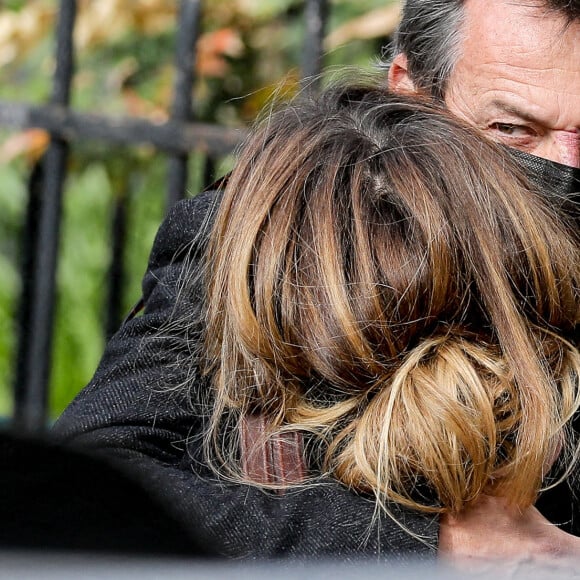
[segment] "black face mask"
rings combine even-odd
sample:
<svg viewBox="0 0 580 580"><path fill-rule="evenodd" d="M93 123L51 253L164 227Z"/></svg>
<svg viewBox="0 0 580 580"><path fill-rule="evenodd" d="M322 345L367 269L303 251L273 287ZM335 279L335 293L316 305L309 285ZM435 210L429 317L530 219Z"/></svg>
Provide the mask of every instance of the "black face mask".
<svg viewBox="0 0 580 580"><path fill-rule="evenodd" d="M561 211L575 219L580 227L580 169L548 160L517 150L509 148L509 151L528 177L554 204Z"/></svg>

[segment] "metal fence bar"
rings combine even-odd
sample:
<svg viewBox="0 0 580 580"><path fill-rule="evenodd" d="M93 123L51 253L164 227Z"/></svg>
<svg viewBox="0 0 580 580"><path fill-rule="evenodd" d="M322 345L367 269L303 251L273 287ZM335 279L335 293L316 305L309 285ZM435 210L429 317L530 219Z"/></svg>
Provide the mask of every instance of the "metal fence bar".
<svg viewBox="0 0 580 580"><path fill-rule="evenodd" d="M28 178L27 184L28 198L27 203L26 220L22 230L20 244L21 250L20 269L22 282L22 289L20 297L17 325L19 347L16 354L14 385L14 422L19 421L22 414L22 402L26 395L24 391L29 360L27 334L31 326L31 308L33 288L32 283L36 266L36 257L35 249L37 245L38 220L40 213L40 207L43 183L43 166L41 162L37 162L33 166Z"/></svg>
<svg viewBox="0 0 580 580"><path fill-rule="evenodd" d="M175 77L173 101L171 111L171 120L181 122L190 122L193 116L192 103L192 89L194 81L195 50L200 29L201 5L201 0L181 0L178 21L178 25L175 55ZM188 153L179 153L169 157L168 180L168 189L167 194L169 207L185 196L188 179Z"/></svg>
<svg viewBox="0 0 580 580"><path fill-rule="evenodd" d="M171 110L171 118L174 122L187 123L192 119L192 90L194 79L195 48L199 32L200 0L181 0L180 7L177 18L177 29L175 53L175 79L173 100ZM119 192L115 200L114 216L112 227L112 242L113 250L108 280L109 284L107 307L106 337L110 337L116 330L122 319L122 295L125 267L123 250L126 237L128 193L128 188L123 192ZM190 148L185 151L174 153L170 156L168 163L168 185L167 194L169 207L185 196L188 178L188 164Z"/></svg>
<svg viewBox="0 0 580 580"><path fill-rule="evenodd" d="M43 180L38 220L38 229L34 251L32 279L24 281L31 285L28 294L31 299L29 304L23 304L23 308L30 308L30 314L21 318L30 325L20 327L20 347L23 354L20 360L21 365L16 371L15 402L15 423L21 430L38 431L45 426L55 299L55 289L62 196L68 150L67 143L58 137L53 137L43 161ZM56 65L51 98L51 104L65 107L69 105L71 81L74 67L73 32L77 9L76 0L61 0L56 33Z"/></svg>
<svg viewBox="0 0 580 580"><path fill-rule="evenodd" d="M306 0L305 7L305 25L306 29L302 59L302 72L303 86L305 90L317 91L320 85L320 74L322 70L323 56L323 44L328 13L328 0Z"/></svg>
<svg viewBox="0 0 580 580"><path fill-rule="evenodd" d="M178 154L188 152L197 147L213 156L227 155L246 135L245 130L227 128L207 123L188 123L172 120L162 123L155 123L148 120L135 117L116 117L85 113L78 113L63 107L51 105L39 106L22 103L0 101L0 126L13 129L39 128L47 130L53 135L69 142L81 140L93 140L122 145L137 145L148 144L161 151Z"/></svg>
<svg viewBox="0 0 580 580"><path fill-rule="evenodd" d="M108 290L106 304L105 336L107 340L117 331L124 317L123 308L123 291L125 284L125 244L127 237L128 208L130 191L130 177L114 192L113 211L111 230L111 260L107 278L108 282Z"/></svg>

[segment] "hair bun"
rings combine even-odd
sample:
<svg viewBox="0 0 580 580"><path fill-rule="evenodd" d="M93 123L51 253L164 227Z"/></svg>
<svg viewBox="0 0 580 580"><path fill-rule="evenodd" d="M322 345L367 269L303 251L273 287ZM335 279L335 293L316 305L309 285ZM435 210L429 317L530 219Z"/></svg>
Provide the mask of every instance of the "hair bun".
<svg viewBox="0 0 580 580"><path fill-rule="evenodd" d="M388 498L413 507L442 509L456 512L485 490L489 492L498 478L518 480L516 443L522 410L519 392L508 366L497 346L467 338L465 333L451 331L443 335L427 339L409 352L392 378L381 387L358 421L353 439L355 461L358 468L350 472L371 489L378 489ZM525 496L535 495L542 474L539 468L534 478L519 482ZM435 493L438 505L418 505L422 482Z"/></svg>

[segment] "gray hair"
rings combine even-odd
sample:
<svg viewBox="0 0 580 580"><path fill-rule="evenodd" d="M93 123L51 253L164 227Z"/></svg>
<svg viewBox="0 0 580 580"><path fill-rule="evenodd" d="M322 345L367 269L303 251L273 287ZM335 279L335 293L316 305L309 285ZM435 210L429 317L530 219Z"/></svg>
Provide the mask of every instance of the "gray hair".
<svg viewBox="0 0 580 580"><path fill-rule="evenodd" d="M405 0L402 14L402 18L394 39L391 55L404 54L408 59L408 73L416 88L425 92L438 100L444 99L448 79L459 57L463 38L464 0ZM580 2L576 0L531 0L539 5L564 16L568 23L580 19ZM388 68L391 62L386 57L381 64L381 68Z"/></svg>
<svg viewBox="0 0 580 580"><path fill-rule="evenodd" d="M465 0L407 0L404 4L401 21L395 35L392 51L393 55L403 53L407 58L409 75L416 88L424 91L439 100L443 100L447 81L460 54L464 15L463 5ZM387 68L391 63L386 59L380 66Z"/></svg>

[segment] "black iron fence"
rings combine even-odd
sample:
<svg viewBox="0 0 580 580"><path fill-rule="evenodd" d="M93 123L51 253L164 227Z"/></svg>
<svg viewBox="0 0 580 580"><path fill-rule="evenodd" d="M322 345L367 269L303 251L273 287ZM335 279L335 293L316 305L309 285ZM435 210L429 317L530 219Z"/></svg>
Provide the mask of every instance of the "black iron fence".
<svg viewBox="0 0 580 580"><path fill-rule="evenodd" d="M43 106L0 101L0 127L15 129L40 128L50 133L50 144L45 154L32 170L28 186L29 199L25 229L22 266L22 296L20 306L14 394L14 422L21 429L33 431L42 429L46 422L51 363L50 359L56 294L55 287L59 248L59 234L62 215L62 201L69 150L78 140L93 140L130 146L149 144L168 157L166 193L168 206L185 196L188 178L188 160L194 150L204 150L210 167L212 160L231 151L240 138L240 132L214 125L195 122L192 103L197 40L200 34L201 0L180 0L176 23L175 64L175 78L170 118L160 125L143 118L120 118L76 112L70 107L72 80L75 69L74 31L77 12L77 0L60 0L56 31L56 66L52 82L52 92L49 102ZM324 31L327 20L328 0L305 0L304 7L305 36L301 68L303 77L312 77L320 73ZM118 325L121 310L122 252L125 231L126 209L120 199L114 215L112 262L109 279L107 332Z"/></svg>

